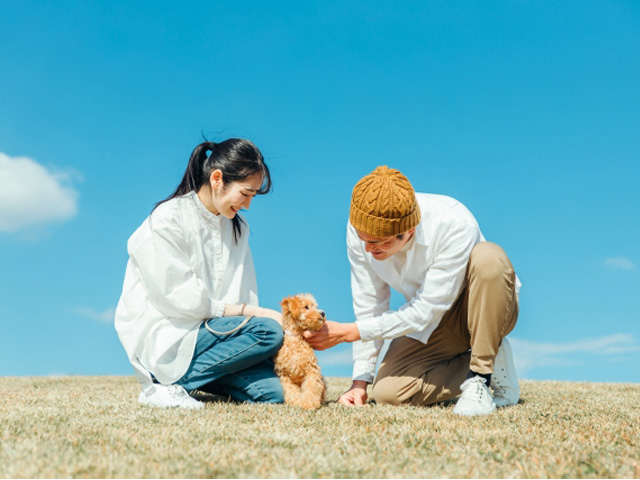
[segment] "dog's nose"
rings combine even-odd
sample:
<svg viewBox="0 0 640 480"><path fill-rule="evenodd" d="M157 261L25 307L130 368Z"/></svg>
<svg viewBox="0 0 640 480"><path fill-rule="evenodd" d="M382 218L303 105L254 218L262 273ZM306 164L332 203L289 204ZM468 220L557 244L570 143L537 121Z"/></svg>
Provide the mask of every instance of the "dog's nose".
<svg viewBox="0 0 640 480"><path fill-rule="evenodd" d="M320 314L322 318L325 318L325 313L324 311L320 311Z"/></svg>

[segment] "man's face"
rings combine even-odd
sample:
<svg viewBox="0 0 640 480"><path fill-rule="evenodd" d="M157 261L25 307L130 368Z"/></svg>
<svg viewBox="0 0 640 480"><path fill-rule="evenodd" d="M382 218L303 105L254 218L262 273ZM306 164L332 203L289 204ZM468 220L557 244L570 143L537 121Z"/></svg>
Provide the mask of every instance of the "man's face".
<svg viewBox="0 0 640 480"><path fill-rule="evenodd" d="M415 231L415 227L404 234L399 238L395 236L384 238L374 237L356 230L360 240L364 242L365 250L370 253L371 253L375 260L382 261L388 259L399 251L412 237Z"/></svg>

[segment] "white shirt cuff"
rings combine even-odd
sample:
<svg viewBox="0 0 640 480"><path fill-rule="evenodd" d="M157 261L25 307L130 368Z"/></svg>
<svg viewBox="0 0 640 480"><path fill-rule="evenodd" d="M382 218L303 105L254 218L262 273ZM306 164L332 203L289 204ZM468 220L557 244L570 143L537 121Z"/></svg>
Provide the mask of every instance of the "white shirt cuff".
<svg viewBox="0 0 640 480"><path fill-rule="evenodd" d="M223 316L226 306L225 302L212 300L211 305L210 318L218 318Z"/></svg>
<svg viewBox="0 0 640 480"><path fill-rule="evenodd" d="M365 361L354 361L353 376L353 380L362 380L372 384L374 378L376 363Z"/></svg>

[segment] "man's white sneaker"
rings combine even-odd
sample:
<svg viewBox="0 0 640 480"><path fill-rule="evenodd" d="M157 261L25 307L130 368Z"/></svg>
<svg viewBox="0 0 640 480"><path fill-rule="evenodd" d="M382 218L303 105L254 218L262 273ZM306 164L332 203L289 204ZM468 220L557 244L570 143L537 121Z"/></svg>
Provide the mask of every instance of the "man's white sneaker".
<svg viewBox="0 0 640 480"><path fill-rule="evenodd" d="M199 409L204 408L204 404L191 397L182 386L176 385L168 385L155 384L145 388L139 395L138 402L153 407L178 407L190 409Z"/></svg>
<svg viewBox="0 0 640 480"><path fill-rule="evenodd" d="M479 376L475 376L462 383L461 387L462 393L453 410L455 414L467 416L485 415L493 412L496 407L493 401L492 397L486 384L486 380Z"/></svg>
<svg viewBox="0 0 640 480"><path fill-rule="evenodd" d="M494 391L493 396L494 402L498 408L517 404L519 400L520 390L517 377L511 348L508 339L504 338L497 354L494 365L494 372L491 378L491 386Z"/></svg>

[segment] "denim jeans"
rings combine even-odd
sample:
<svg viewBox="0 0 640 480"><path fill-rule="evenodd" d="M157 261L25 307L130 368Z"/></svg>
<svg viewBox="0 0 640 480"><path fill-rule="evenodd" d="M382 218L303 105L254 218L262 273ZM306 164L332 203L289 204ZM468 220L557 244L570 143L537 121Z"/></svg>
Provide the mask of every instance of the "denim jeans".
<svg viewBox="0 0 640 480"><path fill-rule="evenodd" d="M282 345L283 337L282 327L273 319L254 317L239 330L227 335L220 335L210 332L203 323L200 328L192 362L184 376L175 383L189 391L197 389L205 392L228 396L238 401L256 403L284 403L284 398L281 384L274 371L273 357ZM244 317L222 317L209 320L209 327L219 332L226 332L235 328L243 321Z"/></svg>

